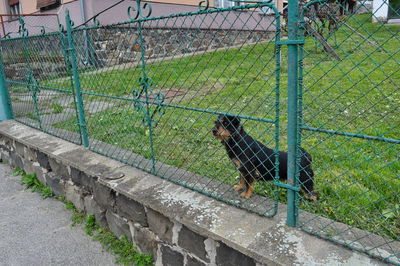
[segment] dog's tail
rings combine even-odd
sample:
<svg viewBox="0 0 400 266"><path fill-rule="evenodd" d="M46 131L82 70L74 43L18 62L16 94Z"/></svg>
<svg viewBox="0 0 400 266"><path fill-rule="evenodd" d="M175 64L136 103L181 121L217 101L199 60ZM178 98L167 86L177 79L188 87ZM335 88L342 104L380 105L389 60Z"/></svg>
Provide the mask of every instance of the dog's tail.
<svg viewBox="0 0 400 266"><path fill-rule="evenodd" d="M311 154L310 154L304 149L300 147L300 155L301 161L306 160L304 161L309 163L307 164L311 164L312 160L312 158Z"/></svg>
<svg viewBox="0 0 400 266"><path fill-rule="evenodd" d="M301 187L305 194L305 198L309 200L317 200L318 198L318 194L314 189L314 174L311 163L312 163L312 157L307 151L302 148L300 148L300 179Z"/></svg>

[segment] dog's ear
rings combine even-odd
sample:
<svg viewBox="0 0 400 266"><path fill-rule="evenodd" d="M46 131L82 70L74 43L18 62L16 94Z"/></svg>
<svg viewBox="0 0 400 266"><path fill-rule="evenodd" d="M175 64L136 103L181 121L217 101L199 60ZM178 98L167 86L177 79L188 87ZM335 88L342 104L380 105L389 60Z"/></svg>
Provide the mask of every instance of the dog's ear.
<svg viewBox="0 0 400 266"><path fill-rule="evenodd" d="M232 116L230 116L229 119L231 124L236 128L238 128L240 125L240 118Z"/></svg>

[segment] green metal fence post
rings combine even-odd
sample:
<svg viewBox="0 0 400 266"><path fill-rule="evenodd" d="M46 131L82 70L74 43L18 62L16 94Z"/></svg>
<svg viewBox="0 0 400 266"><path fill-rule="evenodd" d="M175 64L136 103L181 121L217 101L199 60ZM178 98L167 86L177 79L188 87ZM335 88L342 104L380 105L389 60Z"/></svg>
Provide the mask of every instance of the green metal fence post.
<svg viewBox="0 0 400 266"><path fill-rule="evenodd" d="M74 40L72 34L72 22L69 14L69 10L66 10L66 23L68 39L68 49L70 57L70 61L73 73L76 92L76 96L77 104L79 115L79 123L80 125L82 142L84 147L88 147L89 145L88 137L87 133L83 101L78 70L76 59L76 55L74 45Z"/></svg>
<svg viewBox="0 0 400 266"><path fill-rule="evenodd" d="M2 55L0 51L0 121L6 120L13 119L13 114L11 102L6 81L6 80Z"/></svg>
<svg viewBox="0 0 400 266"><path fill-rule="evenodd" d="M141 54L140 58L142 71L142 76L140 82L145 93L146 113L146 120L149 132L149 140L150 144L151 160L152 164L151 173L155 174L155 156L153 138L153 124L150 107L150 96L151 86L150 88L151 83L146 70L145 46L145 42L143 36L143 26L141 21L139 19L138 23L138 27L139 41L141 49ZM141 0L136 0L137 10L139 16L143 17L141 5Z"/></svg>
<svg viewBox="0 0 400 266"><path fill-rule="evenodd" d="M297 39L298 35L297 33L298 29L298 0L289 0L288 5L288 127L287 131L288 139L288 184L293 187L297 187L296 173L297 164L296 166L298 135L298 123L297 119L298 105L297 99L298 89L298 47L299 43ZM287 225L292 227L296 226L298 210L297 205L297 192L293 189L288 189L287 216Z"/></svg>

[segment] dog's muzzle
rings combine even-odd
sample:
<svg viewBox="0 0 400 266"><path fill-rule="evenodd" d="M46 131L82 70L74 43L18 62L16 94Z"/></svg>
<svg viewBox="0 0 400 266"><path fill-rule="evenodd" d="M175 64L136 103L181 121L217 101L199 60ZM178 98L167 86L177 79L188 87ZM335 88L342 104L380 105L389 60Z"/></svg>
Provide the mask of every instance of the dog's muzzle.
<svg viewBox="0 0 400 266"><path fill-rule="evenodd" d="M218 136L218 131L215 127L214 129L213 127L212 132L214 136Z"/></svg>

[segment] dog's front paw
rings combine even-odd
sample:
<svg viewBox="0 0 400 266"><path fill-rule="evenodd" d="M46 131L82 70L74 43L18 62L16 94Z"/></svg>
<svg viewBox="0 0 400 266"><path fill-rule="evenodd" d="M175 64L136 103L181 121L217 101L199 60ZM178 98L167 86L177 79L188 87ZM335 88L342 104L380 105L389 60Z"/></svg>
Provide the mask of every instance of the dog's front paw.
<svg viewBox="0 0 400 266"><path fill-rule="evenodd" d="M319 198L318 193L315 191L311 191L313 192L307 193L305 194L304 197L306 200L314 202L318 200Z"/></svg>
<svg viewBox="0 0 400 266"><path fill-rule="evenodd" d="M246 190L244 193L243 191L240 195L241 198L248 199L251 197L251 193L248 193Z"/></svg>
<svg viewBox="0 0 400 266"><path fill-rule="evenodd" d="M244 187L241 185L235 185L234 187L233 185L234 190L238 191L242 189Z"/></svg>

